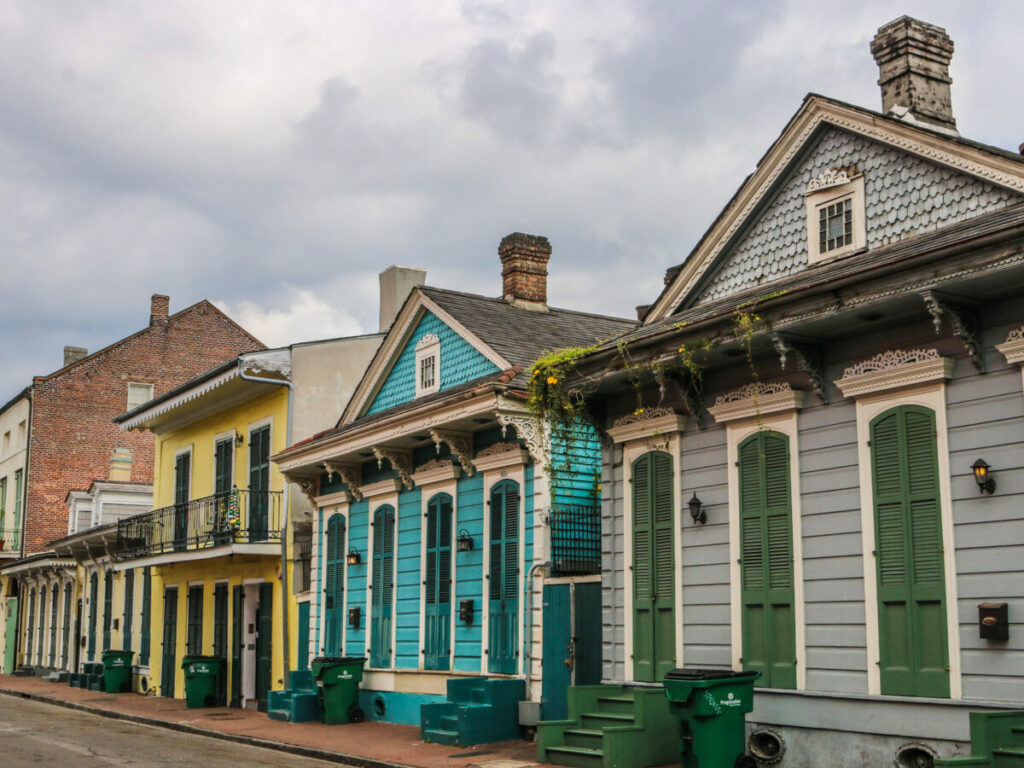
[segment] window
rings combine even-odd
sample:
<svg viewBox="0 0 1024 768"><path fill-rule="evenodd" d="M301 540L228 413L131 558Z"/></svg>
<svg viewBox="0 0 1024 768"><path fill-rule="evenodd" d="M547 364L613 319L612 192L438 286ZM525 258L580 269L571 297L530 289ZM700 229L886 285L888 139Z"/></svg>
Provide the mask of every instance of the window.
<svg viewBox="0 0 1024 768"><path fill-rule="evenodd" d="M808 262L813 263L846 255L862 249L866 246L866 232L864 212L864 177L851 169L830 169L812 180L808 185L806 195Z"/></svg>
<svg viewBox="0 0 1024 768"><path fill-rule="evenodd" d="M416 377L415 386L416 397L436 392L440 390L440 340L436 334L427 334L416 343L415 358Z"/></svg>
<svg viewBox="0 0 1024 768"><path fill-rule="evenodd" d="M18 425L17 434L17 448L23 448L26 444L26 421L22 420Z"/></svg>
<svg viewBox="0 0 1024 768"><path fill-rule="evenodd" d="M129 382L128 387L127 411L131 411L147 402L153 398L154 385L152 384Z"/></svg>
<svg viewBox="0 0 1024 768"><path fill-rule="evenodd" d="M6 454L10 451L10 445L11 435L10 431L5 431L3 438L3 453Z"/></svg>

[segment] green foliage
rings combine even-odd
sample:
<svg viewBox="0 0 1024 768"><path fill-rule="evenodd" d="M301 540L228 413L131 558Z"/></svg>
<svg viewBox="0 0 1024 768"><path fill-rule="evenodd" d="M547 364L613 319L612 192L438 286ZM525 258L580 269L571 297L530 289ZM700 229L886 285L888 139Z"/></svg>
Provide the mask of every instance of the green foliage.
<svg viewBox="0 0 1024 768"><path fill-rule="evenodd" d="M565 387L565 381L575 370L579 359L595 351L597 346L567 348L546 353L534 362L528 386L528 407L535 416L548 423L554 428L568 428L579 420L583 414L584 398L582 389L578 387Z"/></svg>

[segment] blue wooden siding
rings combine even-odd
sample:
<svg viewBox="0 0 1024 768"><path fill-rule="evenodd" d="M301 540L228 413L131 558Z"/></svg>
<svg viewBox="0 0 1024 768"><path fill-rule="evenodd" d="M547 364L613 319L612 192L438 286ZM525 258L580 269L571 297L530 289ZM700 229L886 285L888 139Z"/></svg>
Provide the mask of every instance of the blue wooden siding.
<svg viewBox="0 0 1024 768"><path fill-rule="evenodd" d="M454 642L454 670L479 672L481 668L481 635L483 599L483 553L485 544L483 537L483 474L478 472L471 477L461 477L458 482L455 516L456 531L465 528L474 539L474 550L454 553L455 573L455 594L456 604L462 600L474 600L474 620L470 626L456 619L452 634Z"/></svg>
<svg viewBox="0 0 1024 768"><path fill-rule="evenodd" d="M395 619L396 625L395 668L415 669L419 666L420 656L419 633L420 605L420 550L422 514L421 504L422 494L418 487L410 491L403 491L399 496L397 528L396 575L396 600Z"/></svg>
<svg viewBox="0 0 1024 768"><path fill-rule="evenodd" d="M599 481L601 469L601 447L593 427L587 424L579 424L567 440L556 434L551 437L551 469L552 481L551 498L553 506L568 505L588 505L596 503L596 488Z"/></svg>
<svg viewBox="0 0 1024 768"><path fill-rule="evenodd" d="M355 629L348 625L346 612L346 656L361 656L365 654L366 642L366 630L369 619L366 603L367 571L369 566L369 501L364 499L349 506L349 544L357 548L361 556L361 562L357 565L348 565L348 578L346 594L346 611L357 606L361 609L360 627Z"/></svg>
<svg viewBox="0 0 1024 768"><path fill-rule="evenodd" d="M497 367L434 314L427 312L420 320L387 376L366 414L376 413L412 400L415 396L415 345L425 334L434 333L440 340L440 389L444 390L498 371Z"/></svg>

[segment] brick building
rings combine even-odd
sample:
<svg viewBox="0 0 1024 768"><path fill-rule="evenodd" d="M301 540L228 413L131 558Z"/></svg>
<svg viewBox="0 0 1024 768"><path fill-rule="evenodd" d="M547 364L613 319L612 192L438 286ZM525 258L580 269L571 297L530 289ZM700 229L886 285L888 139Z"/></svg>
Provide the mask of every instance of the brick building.
<svg viewBox="0 0 1024 768"><path fill-rule="evenodd" d="M265 347L258 340L205 300L169 316L169 297L155 294L152 298L150 322L146 328L90 355L75 348L65 348L64 367L51 374L34 378L29 394L31 407L23 556L46 550L48 543L67 534L66 496L70 490L88 488L93 479L106 477L110 457L115 448L129 448L134 461L132 480L149 482L153 473L154 439L150 433L122 433L111 419L241 353Z"/></svg>

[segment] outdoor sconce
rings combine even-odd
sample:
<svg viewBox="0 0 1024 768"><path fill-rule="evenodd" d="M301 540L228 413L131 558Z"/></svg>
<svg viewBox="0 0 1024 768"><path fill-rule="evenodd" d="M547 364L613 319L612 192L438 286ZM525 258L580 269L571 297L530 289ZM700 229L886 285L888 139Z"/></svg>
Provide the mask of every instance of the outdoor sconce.
<svg viewBox="0 0 1024 768"><path fill-rule="evenodd" d="M348 622L350 627L356 629L360 629L361 615L361 608L357 606L348 609Z"/></svg>
<svg viewBox="0 0 1024 768"><path fill-rule="evenodd" d="M244 436L240 433L236 433L235 438L235 442L237 446L242 446L244 443Z"/></svg>
<svg viewBox="0 0 1024 768"><path fill-rule="evenodd" d="M357 565L361 563L361 557L359 551L353 546L349 548L347 556L347 565Z"/></svg>
<svg viewBox="0 0 1024 768"><path fill-rule="evenodd" d="M470 535L467 529L464 528L459 530L457 540L457 551L464 552L473 550L473 539Z"/></svg>
<svg viewBox="0 0 1024 768"><path fill-rule="evenodd" d="M694 491L693 497L688 502L689 511L693 519L694 523L705 523L707 518L707 514L700 500Z"/></svg>
<svg viewBox="0 0 1024 768"><path fill-rule="evenodd" d="M993 494L996 486L995 480L990 477L990 467L984 460L979 458L972 466L973 473L981 493Z"/></svg>
<svg viewBox="0 0 1024 768"><path fill-rule="evenodd" d="M474 604L473 600L462 600L459 604L459 620L468 625L473 624L474 614Z"/></svg>

